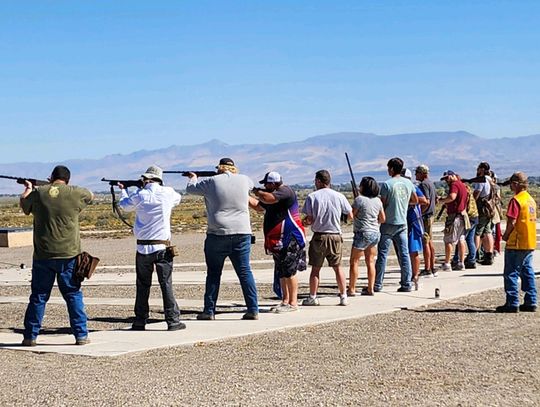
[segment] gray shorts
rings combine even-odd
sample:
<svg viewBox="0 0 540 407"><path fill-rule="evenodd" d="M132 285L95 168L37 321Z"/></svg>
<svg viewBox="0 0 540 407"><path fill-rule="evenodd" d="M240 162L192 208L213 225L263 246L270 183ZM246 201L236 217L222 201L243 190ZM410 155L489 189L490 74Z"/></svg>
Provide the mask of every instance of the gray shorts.
<svg viewBox="0 0 540 407"><path fill-rule="evenodd" d="M465 240L465 233L466 233L464 220L463 216L459 215L452 214L447 217L445 224L444 235L444 243L449 243L454 244L461 240Z"/></svg>

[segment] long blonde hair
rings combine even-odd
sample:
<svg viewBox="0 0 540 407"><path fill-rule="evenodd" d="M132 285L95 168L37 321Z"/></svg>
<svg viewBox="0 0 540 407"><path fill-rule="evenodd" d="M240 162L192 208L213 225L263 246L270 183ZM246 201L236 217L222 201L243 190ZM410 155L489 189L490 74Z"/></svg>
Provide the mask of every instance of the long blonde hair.
<svg viewBox="0 0 540 407"><path fill-rule="evenodd" d="M217 167L217 171L219 172L223 172L227 171L233 173L233 174L237 174L239 172L237 167L233 165L218 165Z"/></svg>

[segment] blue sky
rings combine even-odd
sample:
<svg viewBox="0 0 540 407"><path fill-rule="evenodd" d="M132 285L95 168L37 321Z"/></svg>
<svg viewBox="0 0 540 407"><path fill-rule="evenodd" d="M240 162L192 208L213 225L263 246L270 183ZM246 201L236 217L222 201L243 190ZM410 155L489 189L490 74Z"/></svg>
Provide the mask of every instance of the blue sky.
<svg viewBox="0 0 540 407"><path fill-rule="evenodd" d="M178 145L196 144L216 138L230 144L295 141L326 133L352 131L391 134L413 132L466 130L482 137L515 137L540 133L540 1L319 1L315 0L185 1L113 1L4 1L0 3L0 134L3 154L0 162L35 161L59 161L71 158L97 158L109 154Z"/></svg>

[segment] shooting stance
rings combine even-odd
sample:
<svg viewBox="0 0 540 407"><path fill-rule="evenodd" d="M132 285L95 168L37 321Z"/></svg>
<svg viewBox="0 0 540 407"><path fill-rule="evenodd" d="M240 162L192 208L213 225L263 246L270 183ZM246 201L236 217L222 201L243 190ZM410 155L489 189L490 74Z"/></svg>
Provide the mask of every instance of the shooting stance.
<svg viewBox="0 0 540 407"><path fill-rule="evenodd" d="M250 198L249 194L254 185L251 179L245 175L240 174L232 159L223 157L216 168L219 175L208 178L199 181L195 173L189 172L189 179L186 189L187 193L204 196L208 221L207 234L204 246L204 251L207 270L203 312L197 316L197 320L214 320L221 277L225 259L229 258L239 279L248 311L243 315L242 320L257 320L259 311L256 286L250 265L251 237L251 229L249 207Z"/></svg>
<svg viewBox="0 0 540 407"><path fill-rule="evenodd" d="M253 199L250 204L256 211L265 211L263 228L265 237L265 249L267 254L272 254L274 262L274 279L279 278L282 302L271 310L272 312L281 313L298 310L297 298L298 286L297 271L302 271L306 269L305 236L304 228L301 222L298 203L296 194L288 185L284 185L280 174L273 171L266 174L259 183L264 185L264 189L254 188L253 191L259 201Z"/></svg>
<svg viewBox="0 0 540 407"><path fill-rule="evenodd" d="M66 303L69 315L71 330L78 346L88 344L87 316L84 307L81 283L75 276L76 256L81 253L81 247L79 231L79 213L93 200L93 195L89 190L68 184L70 180L70 172L67 167L59 165L54 168L50 177L50 184L34 188L29 180L25 180L25 189L20 198L20 206L26 215L33 214L34 248L32 270L31 293L24 321L24 333L23 346L35 346L46 307L55 279Z"/></svg>
<svg viewBox="0 0 540 407"><path fill-rule="evenodd" d="M515 172L510 179L510 188L515 194L508 204L506 229L502 237L506 244L504 262L504 287L506 295L506 300L505 304L496 308L496 312L513 313L520 311L533 312L537 311L537 291L533 261L533 254L536 247L536 212L537 204L528 192L528 177L522 172ZM519 296L518 277L521 277L521 287L525 293L523 305L519 305Z"/></svg>
<svg viewBox="0 0 540 407"><path fill-rule="evenodd" d="M142 188L133 193L128 195L123 184L117 183L122 192L122 197L118 205L125 211L135 211L136 217L133 230L137 240L136 269L136 297L134 310L135 314L135 320L132 325L132 330L144 330L149 314L149 296L152 283L152 274L155 268L162 293L165 318L169 332L187 328L185 324L180 321L180 311L174 296L172 282L173 260L175 248L171 243L170 219L172 208L180 203L182 197L172 188L162 186L162 169L156 166L150 166L142 176Z"/></svg>

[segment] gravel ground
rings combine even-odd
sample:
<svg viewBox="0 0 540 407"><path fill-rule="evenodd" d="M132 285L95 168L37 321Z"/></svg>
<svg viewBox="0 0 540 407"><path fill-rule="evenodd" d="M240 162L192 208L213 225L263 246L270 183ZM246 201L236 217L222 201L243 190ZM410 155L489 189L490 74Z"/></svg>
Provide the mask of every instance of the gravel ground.
<svg viewBox="0 0 540 407"><path fill-rule="evenodd" d="M94 238L82 237L82 248L95 256L100 257L100 266L109 266L130 264L135 265L135 256L136 240L133 236L115 239L107 238ZM172 243L177 245L180 251L180 256L175 258L175 263L204 262L204 251L203 253L205 233L185 233L173 235ZM31 263L33 247L29 246L21 247L8 248L0 247L0 268L8 268L13 266L6 264L2 264L2 262L10 263L14 265L18 265L23 262L29 267ZM256 232L256 242L252 247L251 259L271 259L271 257L265 254L263 244L263 238L261 232Z"/></svg>
<svg viewBox="0 0 540 407"><path fill-rule="evenodd" d="M540 314L522 313L515 315L495 314L491 310L503 300L502 290L494 290L423 308L304 328L299 328L190 347L167 348L112 358L95 358L1 350L0 355L0 373L3 379L0 405L72 405L79 403L90 406L113 405L304 405L386 405L503 406L540 405ZM129 316L126 307L98 307L94 310L104 314L111 310L118 319ZM1 315L13 313L16 309L2 305ZM56 313L51 305L48 315Z"/></svg>

